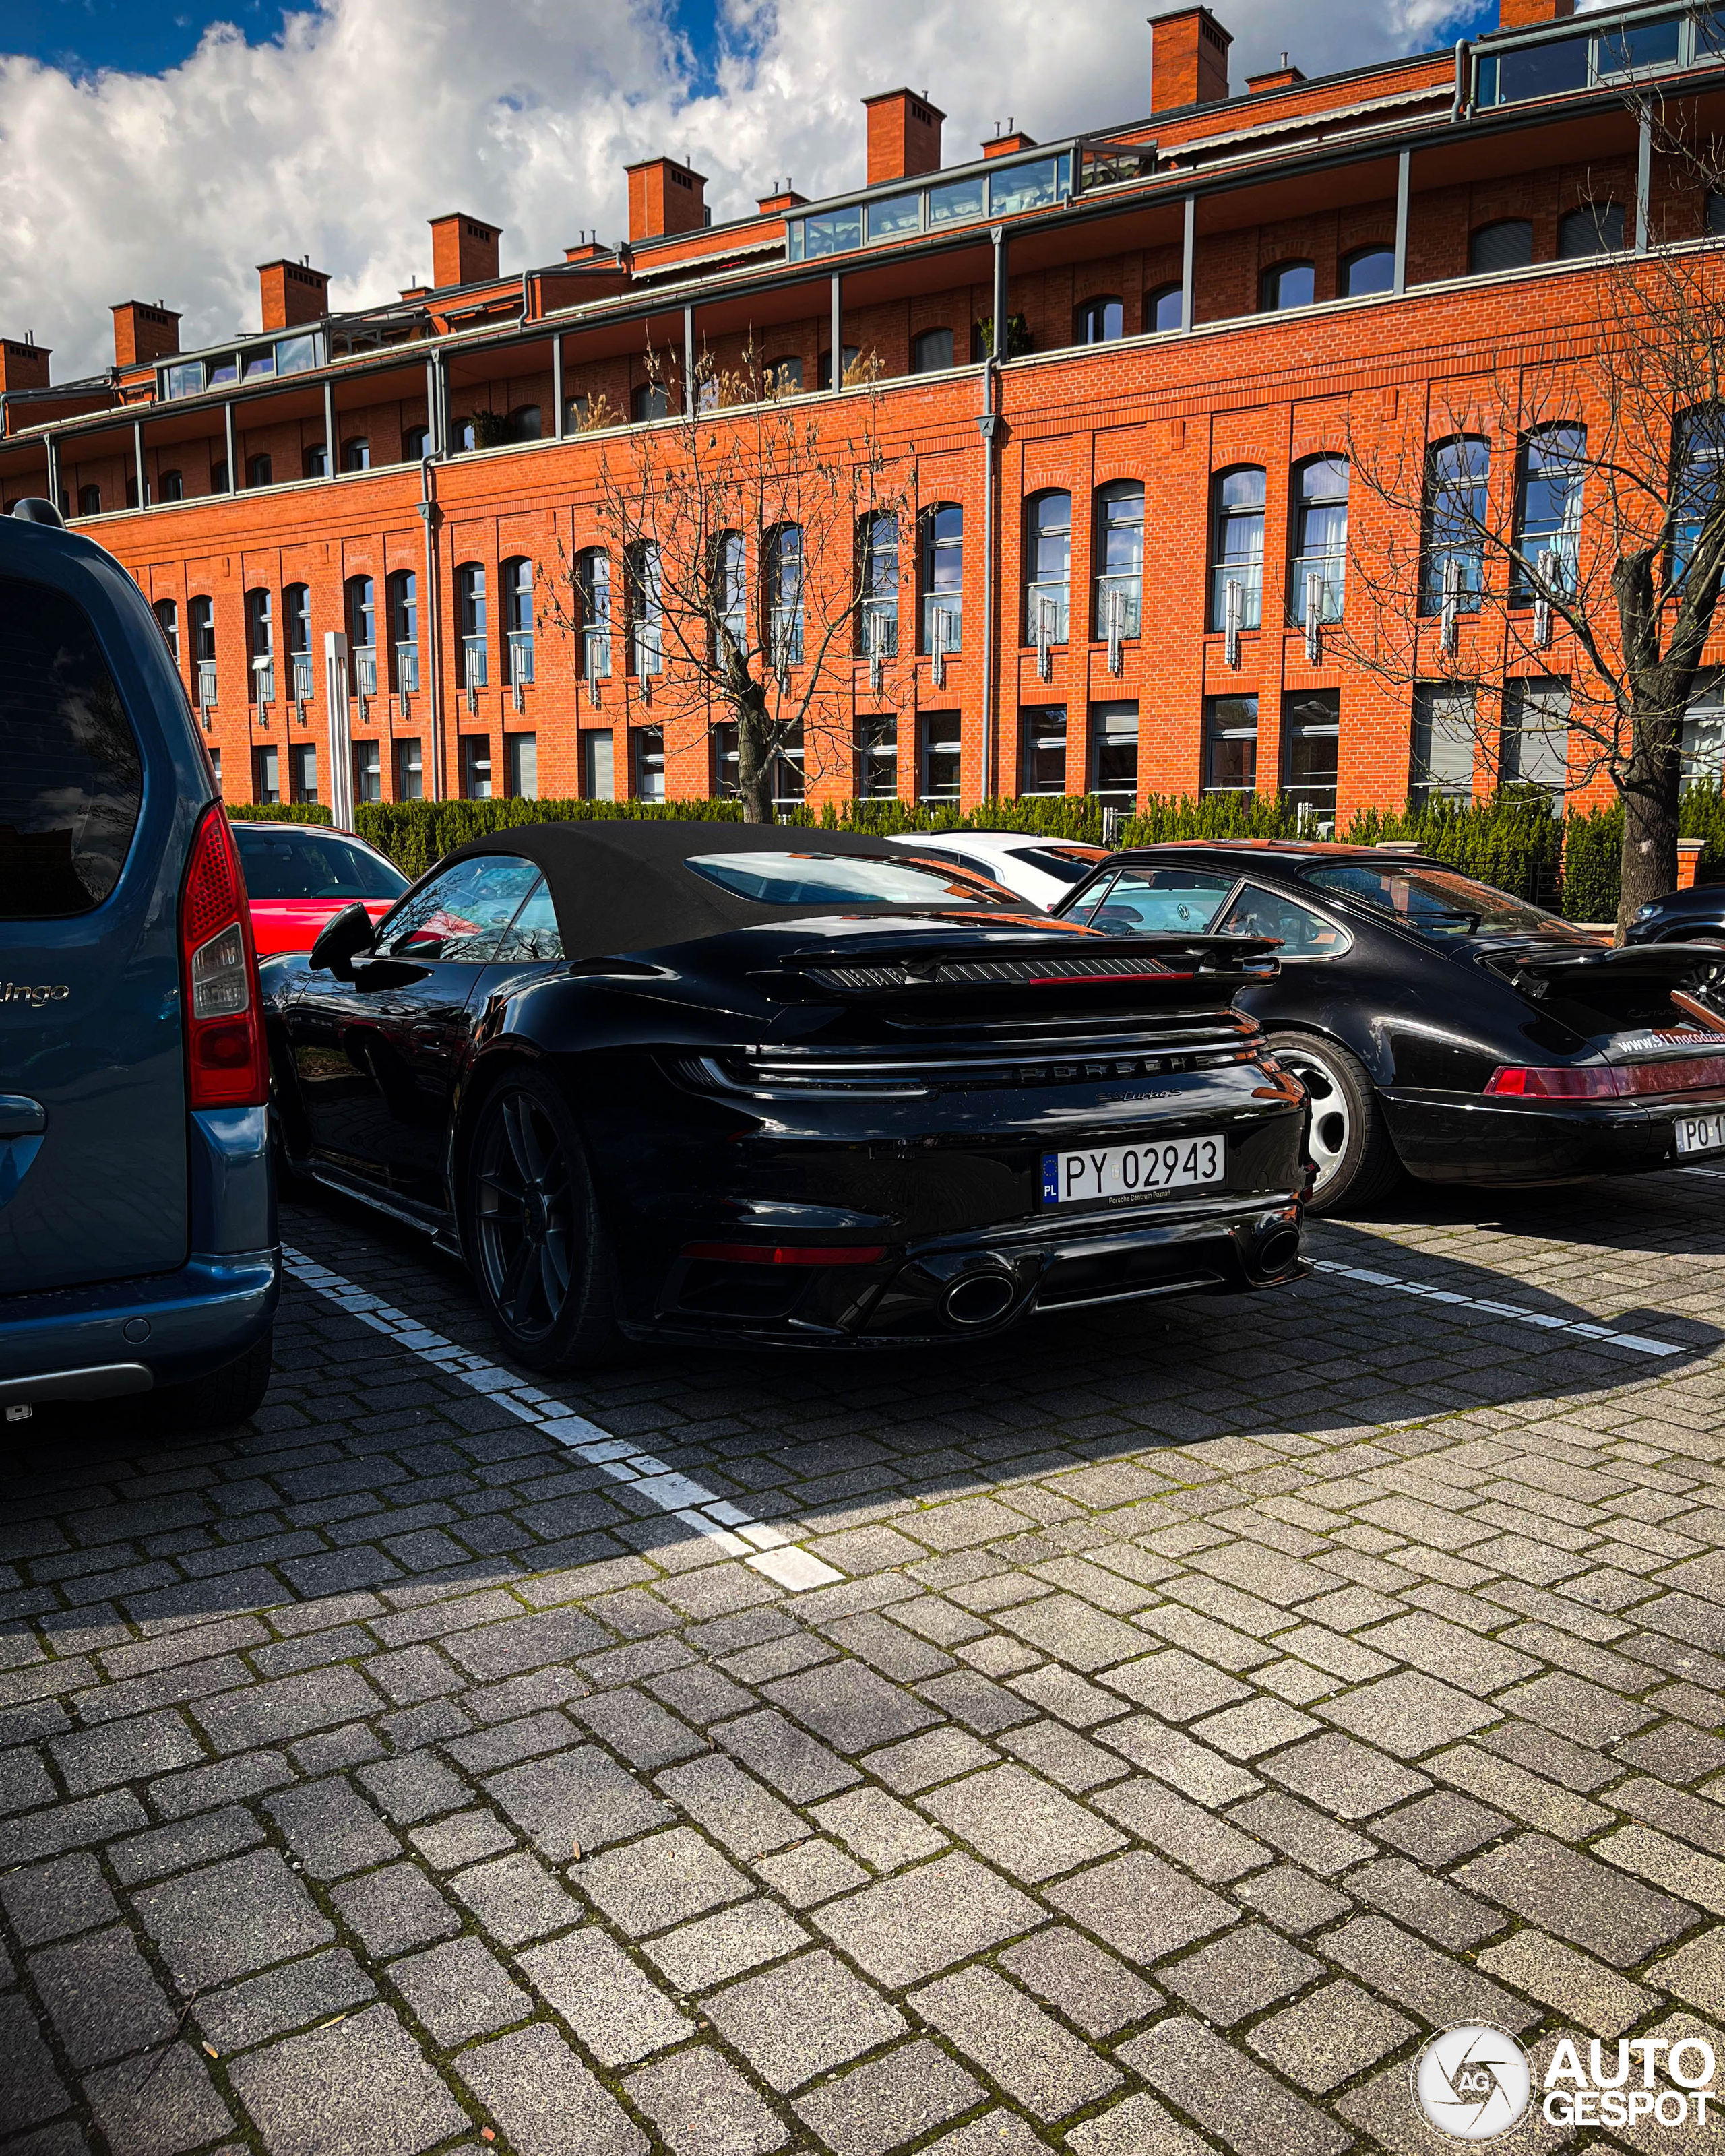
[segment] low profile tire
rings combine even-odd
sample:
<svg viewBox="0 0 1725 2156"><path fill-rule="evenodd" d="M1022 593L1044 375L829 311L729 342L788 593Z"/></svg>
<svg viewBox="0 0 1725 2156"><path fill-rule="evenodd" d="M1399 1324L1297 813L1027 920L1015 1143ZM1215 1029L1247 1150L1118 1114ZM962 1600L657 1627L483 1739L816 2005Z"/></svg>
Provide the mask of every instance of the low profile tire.
<svg viewBox="0 0 1725 2156"><path fill-rule="evenodd" d="M511 1358L533 1369L549 1370L598 1361L616 1345L612 1259L599 1219L582 1140L572 1115L557 1090L534 1072L525 1072L500 1081L480 1106L463 1175L464 1229L473 1270L493 1325Z"/></svg>
<svg viewBox="0 0 1725 2156"><path fill-rule="evenodd" d="M242 1357L203 1378L159 1389L148 1397L149 1424L158 1435L169 1440L182 1433L216 1430L242 1422L254 1414L263 1404L272 1375L273 1332L266 1334Z"/></svg>
<svg viewBox="0 0 1725 2156"><path fill-rule="evenodd" d="M1302 1081L1312 1102L1308 1146L1318 1173L1306 1210L1317 1216L1368 1205L1392 1188L1400 1177L1401 1168L1368 1073L1357 1057L1340 1045L1299 1032L1275 1032L1267 1037L1275 1060Z"/></svg>

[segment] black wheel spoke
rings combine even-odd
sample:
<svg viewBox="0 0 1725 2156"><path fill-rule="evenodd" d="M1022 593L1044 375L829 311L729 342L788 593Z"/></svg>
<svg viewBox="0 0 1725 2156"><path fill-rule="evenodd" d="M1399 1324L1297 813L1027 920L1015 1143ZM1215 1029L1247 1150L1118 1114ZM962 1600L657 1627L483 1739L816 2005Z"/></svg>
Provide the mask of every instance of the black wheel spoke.
<svg viewBox="0 0 1725 2156"><path fill-rule="evenodd" d="M508 1086L492 1098L485 1111L473 1158L470 1188L481 1282L501 1325L524 1343L542 1340L557 1327L583 1274L584 1205L578 1163L566 1151L550 1109L525 1086Z"/></svg>

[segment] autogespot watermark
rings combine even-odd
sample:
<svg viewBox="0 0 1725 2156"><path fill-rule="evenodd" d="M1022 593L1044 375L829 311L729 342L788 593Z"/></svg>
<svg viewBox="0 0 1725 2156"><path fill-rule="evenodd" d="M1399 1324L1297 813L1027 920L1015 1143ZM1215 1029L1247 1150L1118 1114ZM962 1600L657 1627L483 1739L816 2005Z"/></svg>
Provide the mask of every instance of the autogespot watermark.
<svg viewBox="0 0 1725 2156"><path fill-rule="evenodd" d="M1540 2086L1540 2108L1546 2121L1561 2126L1613 2128L1705 2126L1717 2066L1713 2046L1702 2037L1619 2039L1610 2050L1599 2040L1564 2036L1557 2041ZM1534 2101L1536 2074L1527 2055L1514 2037L1491 2025L1460 2025L1435 2037L1422 2049L1414 2066L1413 2091L1417 2108L1430 2125L1450 2138L1489 2141L1508 2133L1523 2119Z"/></svg>

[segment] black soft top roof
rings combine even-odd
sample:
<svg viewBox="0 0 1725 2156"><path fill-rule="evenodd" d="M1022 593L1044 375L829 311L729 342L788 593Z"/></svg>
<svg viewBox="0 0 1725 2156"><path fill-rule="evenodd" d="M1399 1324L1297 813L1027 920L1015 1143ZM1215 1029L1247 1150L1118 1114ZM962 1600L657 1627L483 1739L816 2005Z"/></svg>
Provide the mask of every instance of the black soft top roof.
<svg viewBox="0 0 1725 2156"><path fill-rule="evenodd" d="M575 960L655 949L763 923L787 924L798 909L757 902L732 892L685 865L690 855L768 852L870 855L902 867L906 854L868 834L709 820L607 820L533 824L503 829L452 850L438 865L439 870L465 857L513 854L534 862L547 877L566 957ZM893 918L927 910L847 904L822 911ZM999 911L1020 914L1023 906L1002 897Z"/></svg>

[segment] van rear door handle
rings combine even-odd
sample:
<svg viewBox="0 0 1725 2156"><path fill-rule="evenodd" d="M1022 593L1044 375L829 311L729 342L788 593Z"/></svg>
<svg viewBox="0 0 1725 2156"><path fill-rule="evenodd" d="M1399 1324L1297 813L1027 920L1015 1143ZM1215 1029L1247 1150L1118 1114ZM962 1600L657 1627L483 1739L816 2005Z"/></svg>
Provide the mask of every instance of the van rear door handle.
<svg viewBox="0 0 1725 2156"><path fill-rule="evenodd" d="M18 1095L0 1094L0 1141L39 1136L45 1132L48 1120L46 1110L41 1103L29 1097Z"/></svg>

